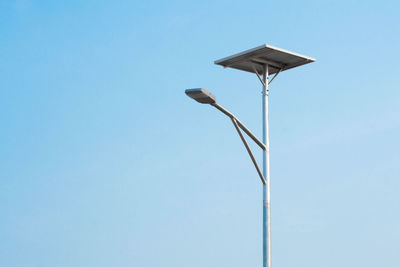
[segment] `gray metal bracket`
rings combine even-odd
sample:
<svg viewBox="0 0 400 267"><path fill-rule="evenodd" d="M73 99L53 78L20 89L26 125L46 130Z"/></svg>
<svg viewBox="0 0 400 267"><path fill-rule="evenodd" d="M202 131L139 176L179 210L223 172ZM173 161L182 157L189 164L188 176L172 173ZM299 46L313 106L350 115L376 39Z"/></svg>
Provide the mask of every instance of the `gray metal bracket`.
<svg viewBox="0 0 400 267"><path fill-rule="evenodd" d="M261 76L258 72L253 63L252 66L252 67L255 73L263 86L265 87L266 85L263 80ZM280 72L284 70L285 67L281 67L283 68L280 68L278 72L277 71L273 77L272 77L268 83L268 85L271 84L273 80L277 77Z"/></svg>

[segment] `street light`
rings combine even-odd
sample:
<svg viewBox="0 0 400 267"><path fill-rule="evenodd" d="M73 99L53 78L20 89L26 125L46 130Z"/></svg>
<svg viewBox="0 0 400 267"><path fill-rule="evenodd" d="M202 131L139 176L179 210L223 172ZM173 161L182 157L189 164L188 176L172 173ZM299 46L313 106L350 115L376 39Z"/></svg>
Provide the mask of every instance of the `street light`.
<svg viewBox="0 0 400 267"><path fill-rule="evenodd" d="M202 88L197 88L195 89L189 89L185 90L185 93L190 97L200 103L205 104L212 104L216 103L216 99L215 96L206 90Z"/></svg>
<svg viewBox="0 0 400 267"><path fill-rule="evenodd" d="M231 113L216 102L215 96L203 88L187 89L185 92L188 96L200 103L212 105L226 115L231 119L255 167L263 185L263 267L271 267L271 252L270 189L270 175L269 134L268 106L269 88L269 84L283 71L313 62L315 59L272 46L264 44L255 48L215 61L215 64L256 74L263 87L262 94L263 135L263 140L262 142L250 131ZM242 129L263 151L263 171L261 172L253 155L240 129ZM276 74L270 79L269 74Z"/></svg>
<svg viewBox="0 0 400 267"><path fill-rule="evenodd" d="M213 106L229 117L232 121L247 150L253 162L263 184L267 184L262 174L252 153L248 145L246 140L243 136L239 128L240 128L257 144L264 150L266 149L265 145L249 130L231 113L216 102L215 96L206 90L202 88L198 88L194 89L188 89L184 92L190 97L200 103L205 104L209 104Z"/></svg>

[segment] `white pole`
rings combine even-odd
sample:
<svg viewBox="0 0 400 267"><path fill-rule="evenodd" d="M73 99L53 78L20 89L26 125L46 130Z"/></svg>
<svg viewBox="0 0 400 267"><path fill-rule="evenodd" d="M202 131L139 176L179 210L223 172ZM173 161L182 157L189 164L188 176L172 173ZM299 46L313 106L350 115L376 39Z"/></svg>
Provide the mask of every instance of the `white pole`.
<svg viewBox="0 0 400 267"><path fill-rule="evenodd" d="M264 65L263 77L264 87L263 85L262 100L263 124L263 141L266 147L263 151L263 175L266 180L266 184L263 185L263 267L271 267L271 233L270 210L270 165L269 146L270 148L269 139L269 130L268 107L268 96L269 92L268 87L268 77L269 73L268 68L268 64Z"/></svg>

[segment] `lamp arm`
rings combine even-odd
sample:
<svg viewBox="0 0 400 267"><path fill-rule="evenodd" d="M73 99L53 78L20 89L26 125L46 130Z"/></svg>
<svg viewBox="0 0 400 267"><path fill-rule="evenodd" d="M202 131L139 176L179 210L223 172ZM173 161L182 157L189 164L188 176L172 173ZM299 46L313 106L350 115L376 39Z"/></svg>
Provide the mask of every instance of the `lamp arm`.
<svg viewBox="0 0 400 267"><path fill-rule="evenodd" d="M218 104L216 103L212 103L214 104L210 104L219 110L237 123L240 128L255 142L261 149L266 150L266 147L263 142L262 142L245 126L231 113L227 110Z"/></svg>

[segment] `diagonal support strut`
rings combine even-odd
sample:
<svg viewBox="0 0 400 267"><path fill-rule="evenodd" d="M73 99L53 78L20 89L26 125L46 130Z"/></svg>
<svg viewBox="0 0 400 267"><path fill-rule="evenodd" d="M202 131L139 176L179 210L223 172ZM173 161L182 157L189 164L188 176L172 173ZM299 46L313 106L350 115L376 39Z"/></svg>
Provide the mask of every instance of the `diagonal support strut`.
<svg viewBox="0 0 400 267"><path fill-rule="evenodd" d="M264 185L266 184L266 181L251 151L248 145L246 140L243 135L235 118L231 118L232 121L247 151L254 165L261 180Z"/></svg>

